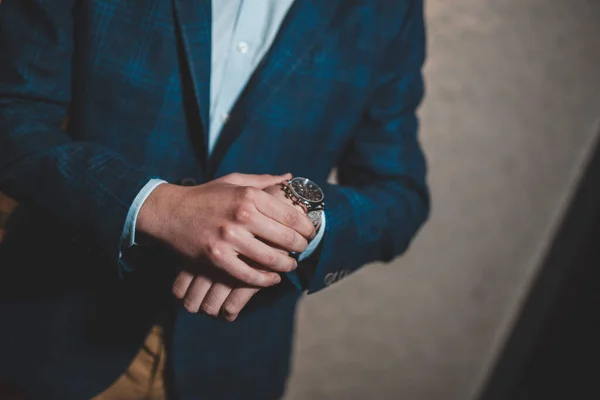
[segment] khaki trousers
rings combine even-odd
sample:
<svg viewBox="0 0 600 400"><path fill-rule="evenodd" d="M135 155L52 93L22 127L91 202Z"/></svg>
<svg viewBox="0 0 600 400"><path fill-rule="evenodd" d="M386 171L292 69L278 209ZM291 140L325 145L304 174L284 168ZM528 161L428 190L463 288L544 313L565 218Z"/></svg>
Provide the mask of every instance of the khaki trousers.
<svg viewBox="0 0 600 400"><path fill-rule="evenodd" d="M154 326L147 337L144 344L124 374L119 377L107 390L92 399L93 400L166 400L166 395L165 386L163 377L164 375L166 355L162 328Z"/></svg>

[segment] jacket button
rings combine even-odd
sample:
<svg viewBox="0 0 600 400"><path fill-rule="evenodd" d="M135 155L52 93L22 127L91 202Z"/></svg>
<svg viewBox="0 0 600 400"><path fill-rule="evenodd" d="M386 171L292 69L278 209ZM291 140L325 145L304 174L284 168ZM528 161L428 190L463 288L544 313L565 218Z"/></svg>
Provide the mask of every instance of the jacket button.
<svg viewBox="0 0 600 400"><path fill-rule="evenodd" d="M193 186L197 185L197 183L195 179L190 177L185 178L181 179L180 184L183 186Z"/></svg>

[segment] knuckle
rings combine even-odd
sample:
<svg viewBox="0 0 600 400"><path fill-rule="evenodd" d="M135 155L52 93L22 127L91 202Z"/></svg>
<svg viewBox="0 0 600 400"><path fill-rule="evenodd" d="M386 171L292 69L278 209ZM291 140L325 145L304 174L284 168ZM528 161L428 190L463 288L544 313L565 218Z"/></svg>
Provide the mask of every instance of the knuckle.
<svg viewBox="0 0 600 400"><path fill-rule="evenodd" d="M271 267L275 267L278 266L278 257L274 254L271 252L264 252L261 257L265 266Z"/></svg>
<svg viewBox="0 0 600 400"><path fill-rule="evenodd" d="M240 311L240 307L235 304L231 303L226 303L223 305L222 312L224 317L228 320L232 321L236 318Z"/></svg>
<svg viewBox="0 0 600 400"><path fill-rule="evenodd" d="M231 242L235 240L238 235L237 229L232 225L225 225L220 228L220 234L221 238L227 242Z"/></svg>
<svg viewBox="0 0 600 400"><path fill-rule="evenodd" d="M247 202L252 202L255 198L256 193L257 189L249 186L248 187L244 187L240 189L241 193L241 199L242 199Z"/></svg>
<svg viewBox="0 0 600 400"><path fill-rule="evenodd" d="M204 301L201 306L202 311L207 314L211 316L218 316L218 311L219 313L218 307L206 301Z"/></svg>
<svg viewBox="0 0 600 400"><path fill-rule="evenodd" d="M246 223L250 222L252 218L252 214L250 209L246 206L241 206L236 210L235 215L235 220L241 223Z"/></svg>
<svg viewBox="0 0 600 400"><path fill-rule="evenodd" d="M181 284L177 282L172 285L172 292L176 298L181 300L184 296L187 289Z"/></svg>
<svg viewBox="0 0 600 400"><path fill-rule="evenodd" d="M253 274L250 272L248 272L244 271L239 274L238 278L240 281L251 284L254 280L255 281Z"/></svg>
<svg viewBox="0 0 600 400"><path fill-rule="evenodd" d="M249 274L249 278L246 282L248 285L260 287L267 287L271 285L274 278L273 276L274 272L270 272L254 270ZM265 266L267 265L262 265Z"/></svg>
<svg viewBox="0 0 600 400"><path fill-rule="evenodd" d="M298 239L297 235L293 232L289 231L288 232L284 232L281 236L282 244L288 248L292 248L296 243Z"/></svg>
<svg viewBox="0 0 600 400"><path fill-rule="evenodd" d="M237 315L224 315L225 320L229 322L233 322L237 319Z"/></svg>
<svg viewBox="0 0 600 400"><path fill-rule="evenodd" d="M286 225L291 226L295 226L299 221L300 214L294 210L287 212L284 216L284 221Z"/></svg>
<svg viewBox="0 0 600 400"><path fill-rule="evenodd" d="M299 237L299 238L296 244L297 246L297 250L295 251L301 252L305 251L308 246L308 240L303 237Z"/></svg>
<svg viewBox="0 0 600 400"><path fill-rule="evenodd" d="M193 313L197 313L198 311L198 305L195 299L190 298L186 298L184 301L184 307L188 312Z"/></svg>
<svg viewBox="0 0 600 400"><path fill-rule="evenodd" d="M258 286L267 286L267 281L266 274L253 269L249 270L251 271L246 271L242 272L238 278L241 281L249 285Z"/></svg>
<svg viewBox="0 0 600 400"><path fill-rule="evenodd" d="M222 260L224 256L224 252L221 244L214 242L216 243L211 243L207 246L207 250L209 258L214 261L218 261Z"/></svg>
<svg viewBox="0 0 600 400"><path fill-rule="evenodd" d="M238 180L239 182L239 173L230 173L220 178L222 181L231 184L235 184Z"/></svg>

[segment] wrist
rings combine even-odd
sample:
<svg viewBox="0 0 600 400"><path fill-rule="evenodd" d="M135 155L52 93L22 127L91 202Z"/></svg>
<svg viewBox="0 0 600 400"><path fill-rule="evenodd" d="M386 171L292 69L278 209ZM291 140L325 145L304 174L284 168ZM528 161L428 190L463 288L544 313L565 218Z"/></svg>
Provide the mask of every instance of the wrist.
<svg viewBox="0 0 600 400"><path fill-rule="evenodd" d="M180 191L187 189L176 185L165 183L156 187L146 199L140 209L137 217L135 229L137 233L153 239L160 240L165 234L167 230L165 224L169 221L165 217L177 198L180 198Z"/></svg>

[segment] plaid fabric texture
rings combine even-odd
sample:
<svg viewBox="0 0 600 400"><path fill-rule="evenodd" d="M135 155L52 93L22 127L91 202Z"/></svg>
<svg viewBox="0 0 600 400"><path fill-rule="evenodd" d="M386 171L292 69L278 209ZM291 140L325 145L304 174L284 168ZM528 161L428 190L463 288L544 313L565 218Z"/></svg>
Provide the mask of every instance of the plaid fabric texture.
<svg viewBox="0 0 600 400"><path fill-rule="evenodd" d="M297 0L288 13L274 44L239 98L210 158L206 154L206 132L209 101L210 63L210 0L5 0L0 7L0 189L33 213L50 217L66 234L65 238L90 249L90 260L102 259L106 269L118 276L119 239L130 203L149 179L156 177L175 183L190 177L199 183L232 172L257 173L286 173L309 177L322 185L326 194L327 230L317 255L306 263L313 263L314 273L305 286L309 294L325 288L368 263L390 260L404 252L428 215L429 205L425 159L419 143L417 110L425 91L421 71L425 58L425 35L422 0ZM239 334L206 319L179 313L174 338L173 363L181 395L211 388L224 395L234 389L221 387L218 379L197 380L221 371L207 362L198 367L185 346L198 346L198 334L213 335L219 341ZM286 315L283 323L270 326L280 335L231 353L234 359L245 359L251 352L288 354L294 302L274 301L274 305L253 311L245 326L247 337L264 331L268 314ZM289 355L263 362L277 366L284 383ZM262 374L239 385L237 390L265 383ZM339 185L325 182L332 168L337 168ZM66 132L59 128L67 113L71 118ZM12 314L17 304L0 311Z"/></svg>

